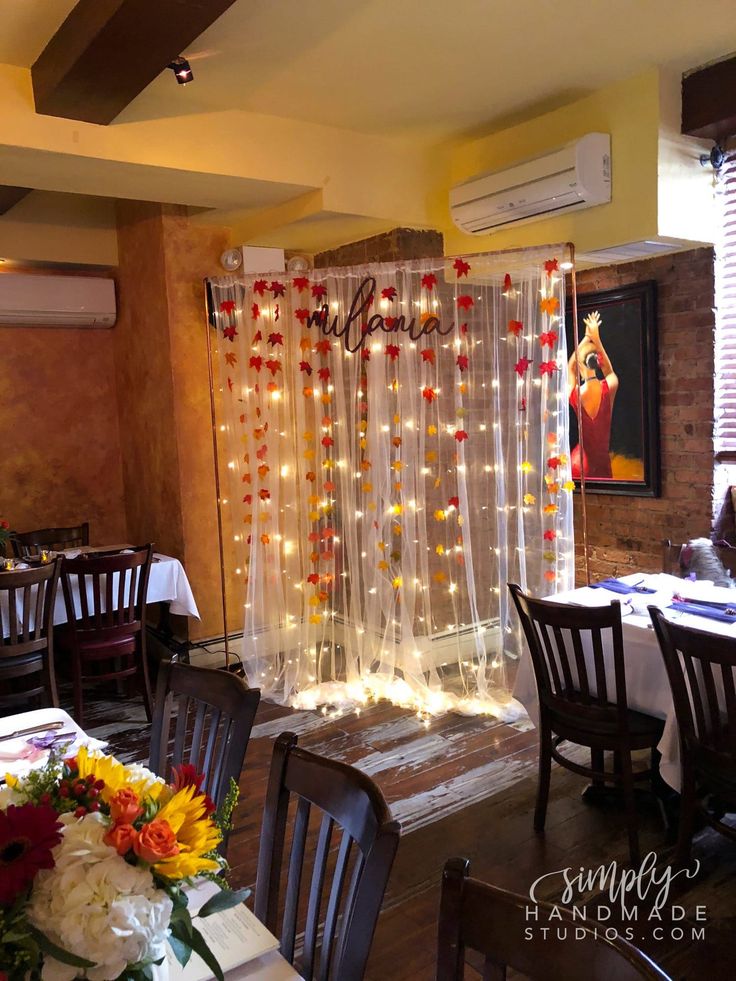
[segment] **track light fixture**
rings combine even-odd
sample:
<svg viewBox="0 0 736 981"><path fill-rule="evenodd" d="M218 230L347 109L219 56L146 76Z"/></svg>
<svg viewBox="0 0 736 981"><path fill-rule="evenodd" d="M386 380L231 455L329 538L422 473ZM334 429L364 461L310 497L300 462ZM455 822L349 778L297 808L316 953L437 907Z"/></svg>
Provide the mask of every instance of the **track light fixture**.
<svg viewBox="0 0 736 981"><path fill-rule="evenodd" d="M167 66L174 72L178 84L185 85L193 80L193 72L187 59L182 57L178 57Z"/></svg>

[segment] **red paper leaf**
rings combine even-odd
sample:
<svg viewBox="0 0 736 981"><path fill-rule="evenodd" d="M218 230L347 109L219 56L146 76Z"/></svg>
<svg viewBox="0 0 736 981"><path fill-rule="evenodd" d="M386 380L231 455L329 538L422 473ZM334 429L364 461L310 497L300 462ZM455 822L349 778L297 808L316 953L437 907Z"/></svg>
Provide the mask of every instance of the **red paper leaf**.
<svg viewBox="0 0 736 981"><path fill-rule="evenodd" d="M305 474L305 479L310 482L314 482L316 479L316 473L312 471L310 471Z"/></svg>
<svg viewBox="0 0 736 981"><path fill-rule="evenodd" d="M468 332L468 327L467 323L462 323L464 324L461 324L459 329L460 333L462 336L466 336Z"/></svg>
<svg viewBox="0 0 736 981"><path fill-rule="evenodd" d="M292 283L293 287L300 293L307 289L309 285L309 279L306 277L294 277Z"/></svg>
<svg viewBox="0 0 736 981"><path fill-rule="evenodd" d="M275 280L271 282L269 289L272 293L274 298L285 295L285 288L284 284Z"/></svg>
<svg viewBox="0 0 736 981"><path fill-rule="evenodd" d="M424 275L421 280L421 286L426 289L431 291L438 281L434 273L430 273Z"/></svg>
<svg viewBox="0 0 736 981"><path fill-rule="evenodd" d="M385 348L385 353L392 361L396 361L399 356L400 352L400 348L398 345L388 344Z"/></svg>
<svg viewBox="0 0 736 981"><path fill-rule="evenodd" d="M470 264L465 261L461 258L457 258L453 263L453 267L456 271L458 280L463 276L467 276L467 274L470 270Z"/></svg>
<svg viewBox="0 0 736 981"><path fill-rule="evenodd" d="M277 345L283 345L283 334L276 332L271 332L268 337L268 342L273 348Z"/></svg>
<svg viewBox="0 0 736 981"><path fill-rule="evenodd" d="M517 337L520 336L523 329L523 322L518 320L513 320L509 320L507 330L509 334L512 334Z"/></svg>
<svg viewBox="0 0 736 981"><path fill-rule="evenodd" d="M431 364L435 364L435 353L434 349L423 349L421 352L421 357L423 362L427 362Z"/></svg>
<svg viewBox="0 0 736 981"><path fill-rule="evenodd" d="M319 341L314 345L315 351L323 355L327 355L331 348L331 343L328 339L324 339Z"/></svg>
<svg viewBox="0 0 736 981"><path fill-rule="evenodd" d="M512 278L510 274L506 273L504 277L503 289L503 293L506 294L510 292L513 288Z"/></svg>
<svg viewBox="0 0 736 981"><path fill-rule="evenodd" d="M459 508L459 497L454 496L449 498L448 503L448 507L454 506L455 508Z"/></svg>
<svg viewBox="0 0 736 981"><path fill-rule="evenodd" d="M457 298L457 305L459 309L467 310L474 306L474 301L471 295L462 295Z"/></svg>
<svg viewBox="0 0 736 981"><path fill-rule="evenodd" d="M547 461L547 465L550 469L557 470L561 462L558 456L552 456Z"/></svg>
<svg viewBox="0 0 736 981"><path fill-rule="evenodd" d="M306 361L300 361L299 366L300 370L307 373L307 375L311 375L313 370L311 364Z"/></svg>
<svg viewBox="0 0 736 981"><path fill-rule="evenodd" d="M371 353L369 349L363 348L361 351L361 359L364 361L369 361L371 357Z"/></svg>
<svg viewBox="0 0 736 981"><path fill-rule="evenodd" d="M310 584L315 585L319 583L320 576L316 573L308 574L307 581ZM310 539L311 541L311 534Z"/></svg>
<svg viewBox="0 0 736 981"><path fill-rule="evenodd" d="M232 342L238 334L236 327L232 325L225 328L223 331L223 336Z"/></svg>
<svg viewBox="0 0 736 981"><path fill-rule="evenodd" d="M422 391L422 397L426 400L431 404L437 397L437 395L434 389L430 387L424 387Z"/></svg>
<svg viewBox="0 0 736 981"><path fill-rule="evenodd" d="M263 357L255 355L257 356L251 356L249 362L249 366L256 369L257 372L260 372L263 364Z"/></svg>
<svg viewBox="0 0 736 981"><path fill-rule="evenodd" d="M309 309L299 308L294 311L294 315L299 322L303 324L309 319L310 313Z"/></svg>
<svg viewBox="0 0 736 981"><path fill-rule="evenodd" d="M256 452L256 455L259 460L263 460L267 456L268 448L267 444L263 444Z"/></svg>
<svg viewBox="0 0 736 981"><path fill-rule="evenodd" d="M269 371L271 372L272 376L276 374L276 372L281 370L282 366L280 361L276 359L266 360L265 364Z"/></svg>
<svg viewBox="0 0 736 981"><path fill-rule="evenodd" d="M234 300L224 300L220 302L219 307L220 311L229 314L233 314L236 305Z"/></svg>
<svg viewBox="0 0 736 981"><path fill-rule="evenodd" d="M249 493L244 496L242 500L244 504L245 502L249 506L252 502L252 494Z"/></svg>
<svg viewBox="0 0 736 981"><path fill-rule="evenodd" d="M540 375L543 376L547 374L551 375L555 370L558 370L558 364L554 361L549 361L545 362L540 362Z"/></svg>
<svg viewBox="0 0 736 981"><path fill-rule="evenodd" d="M539 339L541 347L548 346L552 349L558 340L558 334L554 331L540 333Z"/></svg>
<svg viewBox="0 0 736 981"><path fill-rule="evenodd" d="M228 366L234 366L237 362L237 355L233 352L225 352L225 361Z"/></svg>
<svg viewBox="0 0 736 981"><path fill-rule="evenodd" d="M457 356L456 362L457 366L461 372L465 371L468 367L469 361L468 355L462 354Z"/></svg>
<svg viewBox="0 0 736 981"><path fill-rule="evenodd" d="M270 499L271 495L269 490L265 488L261 488L259 491L259 497L262 501Z"/></svg>
<svg viewBox="0 0 736 981"><path fill-rule="evenodd" d="M461 443L468 439L468 433L464 430L457 430L454 435L455 440Z"/></svg>
<svg viewBox="0 0 736 981"><path fill-rule="evenodd" d="M397 295L397 290L392 286L382 289L381 294L381 298L392 301Z"/></svg>
<svg viewBox="0 0 736 981"><path fill-rule="evenodd" d="M267 280L260 279L253 282L253 292L261 296L264 296L265 292L268 288Z"/></svg>
<svg viewBox="0 0 736 981"><path fill-rule="evenodd" d="M324 285L316 284L311 287L311 293L313 297L319 299L323 297L327 294L327 289Z"/></svg>
<svg viewBox="0 0 736 981"><path fill-rule="evenodd" d="M553 530L545 530L543 537L545 541L554 541L556 538L556 532Z"/></svg>
<svg viewBox="0 0 736 981"><path fill-rule="evenodd" d="M554 271L557 271L559 267L558 260L556 258L549 260L544 261L544 268L547 276L550 277Z"/></svg>
<svg viewBox="0 0 736 981"><path fill-rule="evenodd" d="M385 326L390 329L394 329L393 328L397 322L397 318L392 316L388 316L384 318Z"/></svg>
<svg viewBox="0 0 736 981"><path fill-rule="evenodd" d="M530 364L532 363L531 360L525 357L521 357L514 366L515 373L516 371L520 377L524 376Z"/></svg>
<svg viewBox="0 0 736 981"><path fill-rule="evenodd" d="M330 447L334 445L334 439L328 435L324 435L321 440L322 445L326 447Z"/></svg>
<svg viewBox="0 0 736 981"><path fill-rule="evenodd" d="M257 303L253 303L251 310L251 318L256 321L260 315L260 309Z"/></svg>
<svg viewBox="0 0 736 981"><path fill-rule="evenodd" d="M254 335L252 339L252 344L255 344L254 345L258 343L262 340L262 332L259 330L257 330Z"/></svg>
<svg viewBox="0 0 736 981"><path fill-rule="evenodd" d="M322 367L318 369L318 374L319 378L323 381L328 381L330 377L330 371L329 367Z"/></svg>
<svg viewBox="0 0 736 981"><path fill-rule="evenodd" d="M233 384L232 379L228 376L227 381L228 390L232 392L233 388Z"/></svg>
<svg viewBox="0 0 736 981"><path fill-rule="evenodd" d="M520 412L525 412L527 408L527 402L526 398L522 398L520 402L519 409Z"/></svg>

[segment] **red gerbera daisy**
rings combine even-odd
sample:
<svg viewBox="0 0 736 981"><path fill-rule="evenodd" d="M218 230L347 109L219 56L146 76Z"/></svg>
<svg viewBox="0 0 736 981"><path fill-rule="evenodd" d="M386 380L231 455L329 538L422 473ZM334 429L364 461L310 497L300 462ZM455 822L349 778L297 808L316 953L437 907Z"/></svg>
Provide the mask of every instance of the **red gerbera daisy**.
<svg viewBox="0 0 736 981"><path fill-rule="evenodd" d="M4 811L0 811L0 905L11 904L31 883L40 869L53 869L55 862L51 850L61 842L61 826L56 812L51 806L28 803L21 806L11 805Z"/></svg>
<svg viewBox="0 0 736 981"><path fill-rule="evenodd" d="M181 764L172 768L173 784L174 790L177 791L189 786L193 786L196 792L205 798L205 806L207 815L214 812L216 808L214 803L207 793L201 790L201 786L204 780L204 774L198 772L195 766L191 764Z"/></svg>

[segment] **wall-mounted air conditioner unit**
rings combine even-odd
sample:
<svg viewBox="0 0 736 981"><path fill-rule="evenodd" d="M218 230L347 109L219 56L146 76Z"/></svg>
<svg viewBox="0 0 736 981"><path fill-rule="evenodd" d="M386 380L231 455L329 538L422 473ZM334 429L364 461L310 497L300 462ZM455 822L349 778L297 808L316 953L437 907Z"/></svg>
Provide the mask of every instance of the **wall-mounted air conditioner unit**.
<svg viewBox="0 0 736 981"><path fill-rule="evenodd" d="M85 277L12 273L0 274L0 325L23 326L92 327L112 327L116 320L115 284L112 279L101 277Z"/></svg>
<svg viewBox="0 0 736 981"><path fill-rule="evenodd" d="M482 234L500 226L534 220L558 212L582 209L609 202L611 198L611 170L610 135L601 133L591 133L561 148L503 170L479 176L450 189L450 208L452 220L462 231L472 234Z"/></svg>

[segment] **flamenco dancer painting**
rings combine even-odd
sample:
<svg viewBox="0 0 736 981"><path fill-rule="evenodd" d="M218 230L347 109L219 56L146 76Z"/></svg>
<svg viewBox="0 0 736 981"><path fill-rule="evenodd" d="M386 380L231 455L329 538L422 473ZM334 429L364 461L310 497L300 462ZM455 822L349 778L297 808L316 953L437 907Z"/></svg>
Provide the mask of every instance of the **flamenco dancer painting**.
<svg viewBox="0 0 736 981"><path fill-rule="evenodd" d="M571 465L573 478L580 479L582 473L586 478L609 479L613 477L610 451L611 431L614 406L619 386L619 380L612 363L601 341L600 332L602 324L599 312L595 310L584 319L585 335L569 359L568 368L568 396L573 412L577 413L579 392L583 433L583 450L581 454L580 441L571 451ZM578 390L577 376L581 382Z"/></svg>

